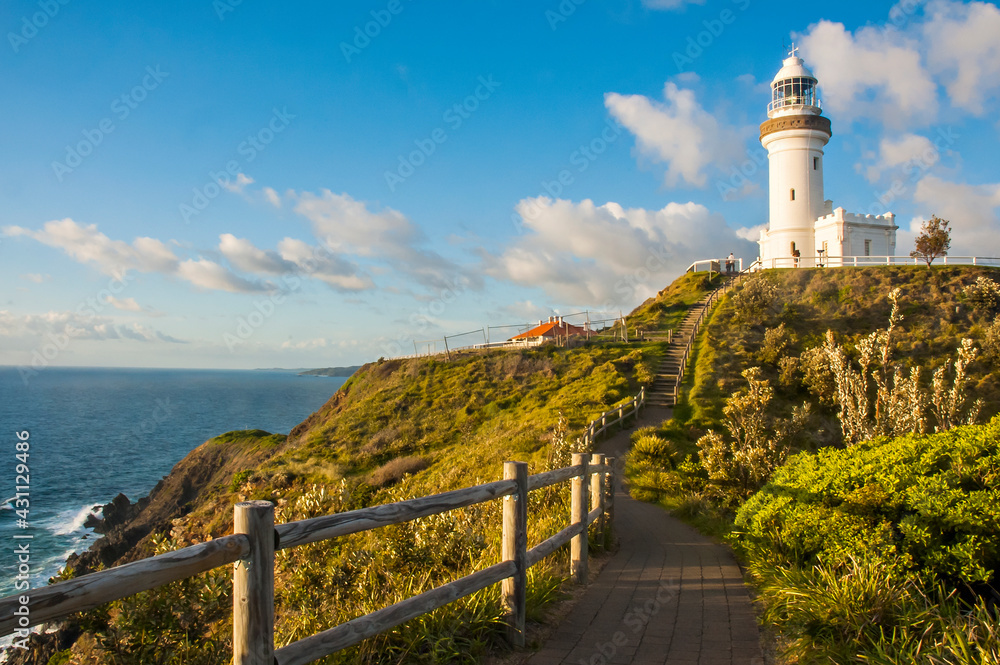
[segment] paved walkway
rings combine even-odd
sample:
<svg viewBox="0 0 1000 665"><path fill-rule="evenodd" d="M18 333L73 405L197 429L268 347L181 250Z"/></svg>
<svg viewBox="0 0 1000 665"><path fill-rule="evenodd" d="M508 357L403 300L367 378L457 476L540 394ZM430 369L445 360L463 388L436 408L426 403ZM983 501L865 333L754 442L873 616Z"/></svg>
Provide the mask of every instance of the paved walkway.
<svg viewBox="0 0 1000 665"><path fill-rule="evenodd" d="M536 654L526 661L531 665L606 665L632 663L640 665L668 663L672 665L762 665L758 628L741 572L727 547L716 544L656 506L632 500L619 486L615 500L615 529L621 546L570 613ZM619 432L599 446L602 452L621 459L629 444L630 431ZM670 415L670 409L648 408L643 414L639 426L657 424Z"/></svg>

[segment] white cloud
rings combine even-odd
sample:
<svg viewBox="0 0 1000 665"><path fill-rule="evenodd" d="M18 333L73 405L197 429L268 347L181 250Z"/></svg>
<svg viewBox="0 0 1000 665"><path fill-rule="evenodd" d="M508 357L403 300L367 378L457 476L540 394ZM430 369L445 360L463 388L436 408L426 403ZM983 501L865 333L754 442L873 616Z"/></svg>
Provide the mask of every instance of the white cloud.
<svg viewBox="0 0 1000 665"><path fill-rule="evenodd" d="M221 234L219 249L229 262L245 272L272 274L304 274L324 282L335 289L345 291L355 291L373 288L374 283L357 265L322 247L313 246L301 241L286 237L278 245L278 251L259 249L247 239L237 238L231 234Z"/></svg>
<svg viewBox="0 0 1000 665"><path fill-rule="evenodd" d="M294 271L297 267L294 263L284 260L277 252L260 250L247 239L238 238L228 233L220 235L219 250L228 261L237 268L246 272L272 274L280 274Z"/></svg>
<svg viewBox="0 0 1000 665"><path fill-rule="evenodd" d="M913 134L905 134L896 138L883 138L880 143L880 150L881 164L886 167L893 167L903 165L914 160L936 161L936 150L932 142L926 137Z"/></svg>
<svg viewBox="0 0 1000 665"><path fill-rule="evenodd" d="M107 302L117 309L125 311L130 311L137 312L142 311L142 307L138 304L134 298L130 297L121 299L114 296L107 296Z"/></svg>
<svg viewBox="0 0 1000 665"><path fill-rule="evenodd" d="M812 25L804 35L796 35L804 58L819 80L825 106L837 120L877 119L887 126L897 129L927 126L937 120L944 104L978 116L987 112L986 101L996 97L1000 88L1000 9L991 3L933 0L928 3L922 17L909 12L907 21L898 5L888 13L896 24L885 27L867 26L850 33L842 24L824 20ZM942 99L940 89L947 93Z"/></svg>
<svg viewBox="0 0 1000 665"><path fill-rule="evenodd" d="M951 221L952 235L952 248L950 253L954 255L987 255L994 256L998 254L998 244L997 239L1000 235L1000 183L977 185L949 182L934 176L926 176L918 183L914 198L923 212L923 219L929 219L932 214ZM910 230L913 234L919 232L920 220L916 220Z"/></svg>
<svg viewBox="0 0 1000 665"><path fill-rule="evenodd" d="M313 246L299 240L285 238L278 244L278 249L283 259L295 265L301 272L321 281L338 290L345 291L359 291L374 288L374 282L355 264L322 247Z"/></svg>
<svg viewBox="0 0 1000 665"><path fill-rule="evenodd" d="M317 338L300 342L284 341L279 348L289 350L309 350L328 347L328 341L323 338Z"/></svg>
<svg viewBox="0 0 1000 665"><path fill-rule="evenodd" d="M742 256L756 256L756 246L739 238L720 216L695 203L670 203L661 210L625 209L613 202L598 206L588 199L579 203L541 197L522 200L516 210L522 216L527 233L498 255L483 253L484 268L490 276L524 286L540 287L550 298L566 304L589 306L597 305L608 309L628 308L662 288L695 259L724 256L733 251Z"/></svg>
<svg viewBox="0 0 1000 665"><path fill-rule="evenodd" d="M244 173L239 173L233 182L228 182L223 185L228 191L235 193L242 194L246 187L250 184L254 183L255 181Z"/></svg>
<svg viewBox="0 0 1000 665"><path fill-rule="evenodd" d="M883 137L879 143L879 153L868 150L862 152L862 157L869 162L867 167L860 163L856 165L856 170L863 174L870 183L876 183L888 173L901 168L905 176L921 175L938 162L941 156L933 142L925 136L910 133L906 134Z"/></svg>
<svg viewBox="0 0 1000 665"><path fill-rule="evenodd" d="M678 186L682 182L700 187L705 185L707 180L706 171L712 167L721 169L733 163L741 157L745 139L737 129L722 124L698 103L694 91L680 88L673 82L668 82L664 89L664 102L655 101L641 95L623 95L608 92L605 96L605 104L611 115L635 135L639 152L653 160L667 165L664 181L668 187Z"/></svg>
<svg viewBox="0 0 1000 665"><path fill-rule="evenodd" d="M0 310L0 336L11 338L22 338L27 344L34 344L43 339L51 341L61 347L66 345L72 340L102 341L111 340L131 340L145 342L187 343L141 324L119 322L112 318L103 316L94 316L77 312L58 312L52 311L42 314L15 314L9 311Z"/></svg>
<svg viewBox="0 0 1000 665"><path fill-rule="evenodd" d="M95 265L103 274L114 275L132 269L142 272L172 272L178 268L178 257L161 241L147 237L136 238L131 245L123 241L112 240L97 230L97 224L82 225L69 218L46 222L40 232L15 226L8 226L3 229L4 235L30 237L46 245L60 249L79 262Z"/></svg>
<svg viewBox="0 0 1000 665"><path fill-rule="evenodd" d="M689 4L702 5L706 0L642 0L642 4L649 9L675 11L681 9Z"/></svg>
<svg viewBox="0 0 1000 665"><path fill-rule="evenodd" d="M281 208L281 199L279 194L273 188L269 187L264 187L262 190L264 196L268 203L272 205L277 208Z"/></svg>
<svg viewBox="0 0 1000 665"><path fill-rule="evenodd" d="M250 281L233 273L219 264L206 259L189 259L182 262L177 269L177 275L200 288L208 290L218 290L239 293L251 293L271 290L272 286L268 284Z"/></svg>
<svg viewBox="0 0 1000 665"><path fill-rule="evenodd" d="M751 227L744 227L734 230L737 237L756 244L759 240L761 231L765 230L767 228L767 224L761 224Z"/></svg>
<svg viewBox="0 0 1000 665"><path fill-rule="evenodd" d="M943 82L952 105L978 115L984 114L986 100L1000 90L1000 10L995 5L981 2L964 3L936 1L929 4L926 12L930 16L923 25L923 43L927 45L927 66Z"/></svg>
<svg viewBox="0 0 1000 665"><path fill-rule="evenodd" d="M546 319L553 314L553 309L537 305L530 300L518 301L500 308L506 319L515 320L520 320L526 322L532 322Z"/></svg>
<svg viewBox="0 0 1000 665"><path fill-rule="evenodd" d="M19 275L22 280L29 281L36 284L41 284L51 280L51 275L48 274L31 273Z"/></svg>
<svg viewBox="0 0 1000 665"><path fill-rule="evenodd" d="M314 234L335 251L380 260L390 264L393 270L410 277L425 286L440 288L446 287L464 272L461 268L433 251L420 247L428 241L422 230L402 213L391 208L373 212L365 202L356 200L347 194L336 194L324 188L319 195L309 192L296 195L295 211L312 223Z"/></svg>
<svg viewBox="0 0 1000 665"><path fill-rule="evenodd" d="M243 293L255 293L273 289L270 283L241 276L219 263L200 257L181 260L161 240L145 237L137 238L131 244L110 238L97 230L97 225L81 225L70 219L47 222L40 231L11 226L3 229L4 235L30 237L44 244L60 249L79 262L94 265L104 273L114 275L131 270L148 273L154 272L177 277L203 289ZM324 249L286 238L279 246L279 251L258 249L252 242L227 233L220 235L219 251L232 266L253 276L295 273L309 275L341 290L355 291L374 287L371 279L354 264ZM130 311L142 310L133 300L127 298L115 306Z"/></svg>
<svg viewBox="0 0 1000 665"><path fill-rule="evenodd" d="M824 106L836 119L876 118L892 128L931 122L939 109L936 85L922 63L919 40L895 29L882 30L872 26L863 27L852 35L842 24L824 20L812 26L806 34L797 36L803 57L819 81Z"/></svg>

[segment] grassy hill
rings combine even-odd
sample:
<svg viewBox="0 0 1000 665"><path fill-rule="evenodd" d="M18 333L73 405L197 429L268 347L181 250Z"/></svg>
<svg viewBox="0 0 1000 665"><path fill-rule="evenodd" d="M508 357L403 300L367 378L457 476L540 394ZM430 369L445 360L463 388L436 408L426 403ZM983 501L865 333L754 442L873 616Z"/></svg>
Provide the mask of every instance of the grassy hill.
<svg viewBox="0 0 1000 665"><path fill-rule="evenodd" d="M651 382L664 349L660 343L630 344L603 341L523 350L454 354L450 362L441 357L381 361L363 366L316 412L286 435L257 431L229 432L206 442L187 456L155 490L120 523L114 524L92 551L72 560L67 577L232 533L232 504L252 498L276 502L276 521L284 522L440 492L500 478L504 460L527 460L532 474L566 464L584 426L601 412L636 394L641 386ZM324 629L499 561L500 503L494 503L278 554L276 565L276 631L279 645ZM67 628L60 639L76 642L56 656L56 662L119 663L215 663L225 659L232 635L228 568L105 606ZM352 649L328 662L474 662L504 634L498 589L489 589ZM679 319L687 303L699 299L713 284L703 275L688 275L641 307L636 322L647 329ZM530 543L538 542L564 527L569 510L567 488L532 493ZM529 619L534 619L555 598L566 575L565 553L530 570Z"/></svg>
<svg viewBox="0 0 1000 665"><path fill-rule="evenodd" d="M1000 635L996 627L1000 558L997 554L1000 459L999 421L933 433L951 426L934 410L957 396L959 423L981 399L980 424L1000 411L997 340L1000 335L1000 270L971 267L881 267L860 269L774 270L758 275L725 298L710 317L697 343L693 369L685 384L685 398L670 422L635 433L627 471L634 495L661 503L675 514L732 543L742 555L760 595L765 621L774 633L780 663L1000 663ZM840 425L846 398L849 412L888 431L908 421L927 430L851 440ZM966 369L962 390L955 390L955 360L965 338L981 353ZM894 296L901 316L888 331ZM842 357L846 369L838 376L833 357Z"/></svg>
<svg viewBox="0 0 1000 665"><path fill-rule="evenodd" d="M202 444L90 552L73 561L72 575L232 533L232 504L245 499L267 499L277 503L277 521L288 521L424 495L497 479L505 459L527 460L533 473L565 464L579 433L590 419L650 383L664 351L663 344L598 342L573 346L460 354L448 362L441 357L382 361L362 366L323 407L285 436L260 431L230 432ZM784 418L805 401L812 405L810 419L792 440L796 450L841 447L837 409L810 357L830 328L849 348L887 322L890 289L900 287L903 319L892 345L900 362L938 367L966 335L984 343L991 333L992 313L972 306L963 292L980 275L1000 277L989 269L946 267L767 271L771 297L752 305L740 291L724 300L706 323L675 419L637 437L628 465L635 495L659 500L677 513L721 534L729 532L737 505L717 500L695 442L710 429L721 429L725 400L747 384L740 372L754 365L774 388L768 418ZM276 565L277 638L281 644L358 616L499 560L499 507L497 503L280 553ZM225 659L231 639L229 569L222 569L90 612L60 635L62 649L52 662L123 663L210 663ZM484 591L367 642L327 662L473 662L499 644L501 611L497 589ZM700 273L684 275L628 315L629 331L671 328L716 282ZM557 489L532 495L530 542L537 542L563 527L568 509L566 492ZM529 618L534 619L557 596L565 575L565 561L558 555L530 572ZM985 400L984 416L1000 411L995 357L982 357L970 368L976 394Z"/></svg>

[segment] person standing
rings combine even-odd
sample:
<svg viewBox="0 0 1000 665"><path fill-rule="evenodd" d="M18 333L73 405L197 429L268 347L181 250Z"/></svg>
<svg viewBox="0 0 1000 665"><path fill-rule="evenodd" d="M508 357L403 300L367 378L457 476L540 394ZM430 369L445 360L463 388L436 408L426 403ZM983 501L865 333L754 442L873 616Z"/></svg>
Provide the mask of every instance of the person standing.
<svg viewBox="0 0 1000 665"><path fill-rule="evenodd" d="M726 270L727 274L732 274L734 270L735 262L735 257L733 252L731 252L726 261Z"/></svg>

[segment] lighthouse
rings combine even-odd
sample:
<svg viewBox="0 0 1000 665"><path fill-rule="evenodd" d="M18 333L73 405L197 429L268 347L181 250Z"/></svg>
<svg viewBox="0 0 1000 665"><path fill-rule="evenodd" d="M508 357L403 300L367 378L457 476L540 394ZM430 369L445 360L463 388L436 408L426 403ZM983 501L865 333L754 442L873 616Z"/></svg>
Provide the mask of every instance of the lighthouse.
<svg viewBox="0 0 1000 665"><path fill-rule="evenodd" d="M852 215L839 208L834 211L832 202L824 198L824 148L832 138L831 121L822 114L817 80L793 48L771 83L771 99L767 108L767 120L760 125L760 140L768 155L769 181L769 216L767 228L760 233L760 256L763 267L810 267L818 265L843 265L845 257L867 256L860 264L877 262L876 257L890 255L895 251L895 227L893 213L877 215Z"/></svg>

